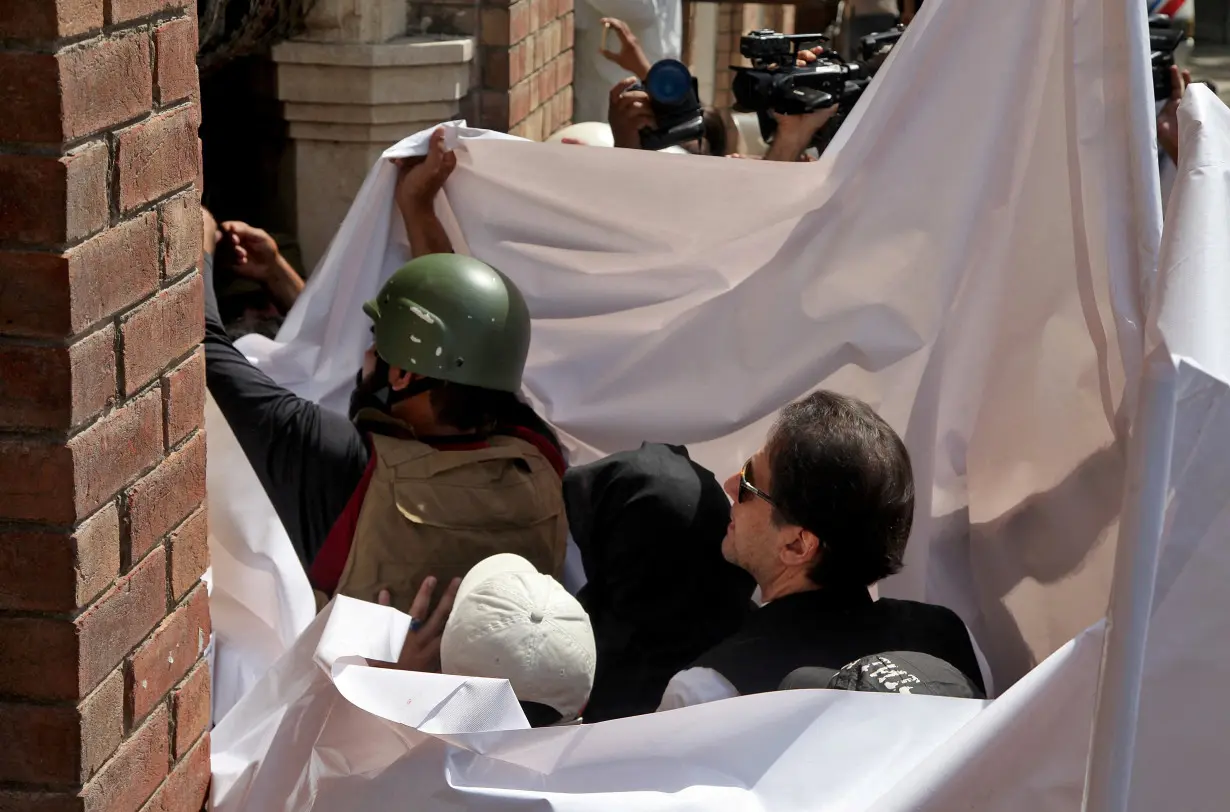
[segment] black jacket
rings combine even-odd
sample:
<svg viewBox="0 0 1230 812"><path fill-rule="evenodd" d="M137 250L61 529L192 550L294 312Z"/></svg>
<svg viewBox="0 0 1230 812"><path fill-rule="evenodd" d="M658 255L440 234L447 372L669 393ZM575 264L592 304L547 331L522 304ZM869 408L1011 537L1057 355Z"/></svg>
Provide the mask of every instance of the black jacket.
<svg viewBox="0 0 1230 812"><path fill-rule="evenodd" d="M957 668L985 693L985 686L968 631L958 616L946 607L910 601L887 599L873 601L867 590L861 587L847 591L817 590L788 595L771 602L752 613L740 631L696 660L693 666L710 668L722 674L743 695L777 690L785 677L797 668L817 666L837 670L865 656L895 651L921 652L938 658Z"/></svg>
<svg viewBox="0 0 1230 812"><path fill-rule="evenodd" d="M752 578L723 560L720 547L729 521L729 503L714 475L689 459L685 448L646 443L638 450L616 454L592 464L573 468L564 476L564 496L570 529L581 553L588 581L578 597L591 617L597 648L597 673L584 719L594 722L655 711L671 676L713 645L736 631L751 609Z"/></svg>
<svg viewBox="0 0 1230 812"><path fill-rule="evenodd" d="M272 503L305 567L309 566L363 476L370 452L359 429L347 418L300 397L274 382L234 347L222 324L213 285L213 258L207 254L204 267L206 380L209 393L227 420Z"/></svg>

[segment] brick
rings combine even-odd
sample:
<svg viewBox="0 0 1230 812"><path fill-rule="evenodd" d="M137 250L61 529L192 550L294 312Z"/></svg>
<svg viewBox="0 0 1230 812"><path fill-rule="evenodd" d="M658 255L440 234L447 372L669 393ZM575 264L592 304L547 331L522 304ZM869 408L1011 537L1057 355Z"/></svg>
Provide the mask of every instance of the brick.
<svg viewBox="0 0 1230 812"><path fill-rule="evenodd" d="M489 88L506 88L520 80L523 74L521 70L514 69L512 64L514 57L520 50L519 46L513 46L512 50L498 47L486 48L483 63L482 86Z"/></svg>
<svg viewBox="0 0 1230 812"><path fill-rule="evenodd" d="M201 258L203 232L201 208L196 192L189 192L170 199L160 206L160 218L163 242L163 277L174 278L198 264Z"/></svg>
<svg viewBox="0 0 1230 812"><path fill-rule="evenodd" d="M72 532L32 531L16 531L0 532L0 609L57 612L74 611L86 605L113 581L119 572L120 556L120 537L119 518L115 503L110 503Z"/></svg>
<svg viewBox="0 0 1230 812"><path fill-rule="evenodd" d="M148 111L152 102L152 83L148 42L142 34L107 38L99 42L67 48L55 54L17 51L0 52L0 97L5 99L6 115L0 119L0 139L21 142L58 143L83 137L136 117Z"/></svg>
<svg viewBox="0 0 1230 812"><path fill-rule="evenodd" d="M122 210L127 212L168 194L193 182L197 174L199 144L196 130L197 124L195 107L190 105L149 119L119 132L116 161L119 184L119 203Z"/></svg>
<svg viewBox="0 0 1230 812"><path fill-rule="evenodd" d="M159 548L136 567L77 620L81 648L80 661L80 684L88 691L121 662L164 616L166 609L166 552Z"/></svg>
<svg viewBox="0 0 1230 812"><path fill-rule="evenodd" d="M557 76L556 81L556 89L557 91L573 84L575 66L574 61L574 51L570 50L564 50L556 61Z"/></svg>
<svg viewBox="0 0 1230 812"><path fill-rule="evenodd" d="M562 45L562 49L574 49L575 38L574 15L570 10L565 16L561 17ZM571 5L572 0L563 0Z"/></svg>
<svg viewBox="0 0 1230 812"><path fill-rule="evenodd" d="M510 8L485 7L481 9L479 42L484 48L488 46L507 47L510 43ZM529 0L522 0L523 3Z"/></svg>
<svg viewBox="0 0 1230 812"><path fill-rule="evenodd" d="M529 106L531 111L536 109L550 96L542 94L543 86L543 81L546 71L540 71L527 79L526 82L529 86Z"/></svg>
<svg viewBox="0 0 1230 812"><path fill-rule="evenodd" d="M519 0L508 8L508 43L514 44L522 41L530 33L530 0Z"/></svg>
<svg viewBox="0 0 1230 812"><path fill-rule="evenodd" d="M539 46L539 33L536 31L532 31L521 44L525 51L525 69L527 74L531 73L536 69L535 64L537 58L536 53Z"/></svg>
<svg viewBox="0 0 1230 812"><path fill-rule="evenodd" d="M196 586L209 564L208 530L207 511L201 507L169 535L167 545L170 562L171 591L173 600L178 601L191 589Z"/></svg>
<svg viewBox="0 0 1230 812"><path fill-rule="evenodd" d="M109 220L109 207L107 194L108 174L108 150L103 142L95 142L83 146L60 158L25 155L0 155L0 240L40 245L71 243L103 229Z"/></svg>
<svg viewBox="0 0 1230 812"><path fill-rule="evenodd" d="M130 488L126 494L128 531L131 561L139 560L148 550L203 502L205 495L205 475L206 457L204 432L199 432L180 450L170 455L152 471Z"/></svg>
<svg viewBox="0 0 1230 812"><path fill-rule="evenodd" d="M107 4L107 14L106 18L108 24L117 24L166 12L170 10L181 8L186 5L186 0L109 0Z"/></svg>
<svg viewBox="0 0 1230 812"><path fill-rule="evenodd" d="M129 719L138 720L150 712L187 673L200 658L210 635L210 624L207 593L203 585L193 590L190 594L158 628L156 632L130 658L127 683Z"/></svg>
<svg viewBox="0 0 1230 812"><path fill-rule="evenodd" d="M157 27L154 31L156 50L156 87L158 104L164 105L187 98L195 94L199 86L197 76L196 59L198 48L197 19L194 13Z"/></svg>
<svg viewBox="0 0 1230 812"><path fill-rule="evenodd" d="M50 40L77 36L103 27L103 0L54 0L50 2L23 2L19 1L0 3L0 38L23 40Z"/></svg>
<svg viewBox="0 0 1230 812"><path fill-rule="evenodd" d="M159 282L158 257L158 226L155 212L149 212L102 233L65 253L10 252L0 255L5 266L0 278L0 329L8 334L57 338L76 334L147 296L157 288Z"/></svg>
<svg viewBox="0 0 1230 812"><path fill-rule="evenodd" d="M85 783L116 749L123 735L123 672L117 669L81 705L35 705L0 703L0 729L4 729L8 746L0 749L0 780L26 783L75 785Z"/></svg>
<svg viewBox="0 0 1230 812"><path fill-rule="evenodd" d="M75 621L51 618L11 617L0 618L0 693L38 700L78 700L102 681L164 616L166 604L165 556L160 548L128 576L121 579Z"/></svg>
<svg viewBox="0 0 1230 812"><path fill-rule="evenodd" d="M98 414L115 395L114 329L108 326L67 347L0 345L0 427L14 427L55 429L75 426Z"/></svg>
<svg viewBox="0 0 1230 812"><path fill-rule="evenodd" d="M113 411L65 444L24 437L0 439L0 515L12 519L71 525L92 513L161 457L163 444L161 396L159 392L150 392Z"/></svg>
<svg viewBox="0 0 1230 812"><path fill-rule="evenodd" d="M560 94L561 102L561 108L560 117L562 125L572 120L573 116L573 87L570 85L562 89Z"/></svg>
<svg viewBox="0 0 1230 812"><path fill-rule="evenodd" d="M192 357L163 377L162 383L166 445L168 449L176 445L190 433L204 424L205 380L205 364L203 350L199 348Z"/></svg>
<svg viewBox="0 0 1230 812"><path fill-rule="evenodd" d="M168 713L165 706L158 709L138 731L122 744L113 758L81 792L85 812L135 812L151 797L168 774L169 751Z"/></svg>
<svg viewBox="0 0 1230 812"><path fill-rule="evenodd" d="M203 279L199 273L194 273L188 278L162 291L136 308L121 321L123 387L126 394L132 394L159 375L171 361L185 355L202 342L204 335L204 294Z"/></svg>
<svg viewBox="0 0 1230 812"><path fill-rule="evenodd" d="M523 82L512 89L509 93L509 104L508 125L520 124L530 112L529 101L529 85Z"/></svg>
<svg viewBox="0 0 1230 812"><path fill-rule="evenodd" d="M531 31L539 30L544 25L543 14L543 5L542 0L529 0L529 26Z"/></svg>
<svg viewBox="0 0 1230 812"><path fill-rule="evenodd" d="M211 700L209 668L206 662L198 661L191 672L172 693L171 706L174 735L172 755L175 760L184 757L209 726L211 718Z"/></svg>
<svg viewBox="0 0 1230 812"><path fill-rule="evenodd" d="M561 17L573 14L574 8L574 0L558 0L558 16ZM567 24L568 29L572 27L572 23L570 20ZM572 41L570 37L568 41Z"/></svg>
<svg viewBox="0 0 1230 812"><path fill-rule="evenodd" d="M144 808L142 812L194 812L204 808L208 800L211 776L210 761L210 740L208 734L200 739L187 755L175 766L170 775Z"/></svg>

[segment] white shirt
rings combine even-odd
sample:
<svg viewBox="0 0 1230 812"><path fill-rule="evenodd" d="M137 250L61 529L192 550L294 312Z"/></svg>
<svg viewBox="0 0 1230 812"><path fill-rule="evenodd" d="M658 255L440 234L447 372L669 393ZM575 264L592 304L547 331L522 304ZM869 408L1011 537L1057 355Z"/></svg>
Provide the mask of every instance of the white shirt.
<svg viewBox="0 0 1230 812"><path fill-rule="evenodd" d="M680 59L682 43L682 17L680 0L578 0L575 5L575 29L574 122L606 121L610 89L630 74L601 55L603 29L600 20L606 16L623 20L637 38L650 64L666 58ZM610 50L619 50L619 39L611 32L607 45Z"/></svg>
<svg viewBox="0 0 1230 812"><path fill-rule="evenodd" d="M675 674L666 687L663 697L657 710L663 711L737 697L741 694L721 673L709 668L698 667L684 670ZM986 690L987 698L994 698L993 679L985 657L972 634L967 628Z"/></svg>

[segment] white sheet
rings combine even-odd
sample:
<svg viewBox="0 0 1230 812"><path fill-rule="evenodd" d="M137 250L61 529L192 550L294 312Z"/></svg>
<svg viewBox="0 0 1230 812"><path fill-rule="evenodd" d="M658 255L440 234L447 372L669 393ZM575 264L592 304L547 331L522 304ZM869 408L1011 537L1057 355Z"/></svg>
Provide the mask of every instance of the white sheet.
<svg viewBox="0 0 1230 812"><path fill-rule="evenodd" d="M1140 360L1142 311L1161 229L1156 164L1145 155L1153 141L1151 107L1128 103L1148 88L1143 10L1108 0L936 2L928 3L822 162L806 166L488 140L465 140L441 210L456 219L470 252L507 272L523 288L536 321L525 389L582 461L651 440L689 444L693 457L724 476L755 450L781 405L820 386L863 396L903 433L913 458L920 496L905 572L883 585L881 594L938 601L958 610L982 645L1003 688L1106 611L1123 462L1119 445ZM393 170L382 163L373 172L274 349L257 338L242 343L277 381L342 411L369 331L358 307L408 255L392 209Z"/></svg>
<svg viewBox="0 0 1230 812"><path fill-rule="evenodd" d="M923 497L908 571L890 590L942 599L997 633L984 639L998 676L1019 674L1041 651L1060 650L994 702L802 692L751 697L594 726L525 731L500 684L370 670L345 659L350 654L390 658L406 620L391 610L340 599L214 730L215 806L223 810L385 809L414 799L414 809L879 809L1078 810L1099 682L1090 810L1224 809L1224 703L1226 612L1230 407L1224 369L1230 235L1221 225L1230 191L1227 111L1197 86L1181 107L1184 146L1155 288L1157 178L1148 105L1142 46L1143 18L1115 0L958 3L930 0L835 157L810 168L517 144L468 144L448 195L472 251L514 275L527 291L537 322L527 388L585 456L648 439L691 439L700 457L720 470L748 452L776 407L819 383L866 396L907 433ZM1124 497L1129 507L1107 648L1108 669L1097 671L1104 630L1095 624L1062 649L1050 641L1079 632L1082 617L1102 614L1111 575L1108 544ZM297 388L352 375L355 363L324 341ZM1130 487L1122 497L1126 455L1111 443L1141 388L1142 413L1132 432ZM1143 312L1152 298L1150 377L1142 374ZM303 319L296 340L305 348L328 319ZM1165 460L1159 488L1141 478ZM1002 76L960 67L999 64Z"/></svg>

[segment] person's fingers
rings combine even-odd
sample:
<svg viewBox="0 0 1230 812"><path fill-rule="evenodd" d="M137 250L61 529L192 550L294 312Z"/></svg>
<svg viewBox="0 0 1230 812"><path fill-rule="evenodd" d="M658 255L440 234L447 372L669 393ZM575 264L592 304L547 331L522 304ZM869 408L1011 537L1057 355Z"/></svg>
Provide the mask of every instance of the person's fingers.
<svg viewBox="0 0 1230 812"><path fill-rule="evenodd" d="M391 606L391 592L387 589L383 589L378 593L377 602L378 604L384 606Z"/></svg>
<svg viewBox="0 0 1230 812"><path fill-rule="evenodd" d="M1171 89L1170 99L1176 101L1181 100L1184 90L1183 73L1178 66L1172 65L1169 69Z"/></svg>
<svg viewBox="0 0 1230 812"><path fill-rule="evenodd" d="M584 143L577 139L564 137L566 138L561 138L560 143L570 145L584 145Z"/></svg>
<svg viewBox="0 0 1230 812"><path fill-rule="evenodd" d="M611 104L615 104L629 87L637 83L638 79L634 77L627 77L616 84L611 90L609 94L609 99Z"/></svg>
<svg viewBox="0 0 1230 812"><path fill-rule="evenodd" d="M449 585L431 616L421 628L419 633L427 640L432 640L441 634L455 601L460 584L460 578L454 578Z"/></svg>
<svg viewBox="0 0 1230 812"><path fill-rule="evenodd" d="M616 53L603 48L598 52L605 58L611 61L616 61L620 56Z"/></svg>
<svg viewBox="0 0 1230 812"><path fill-rule="evenodd" d="M440 664L441 637L437 636L426 643L420 651L419 658L423 665L425 671L432 672L440 672Z"/></svg>
<svg viewBox="0 0 1230 812"><path fill-rule="evenodd" d="M411 605L409 613L412 619L422 622L426 617L436 585L436 578L432 576L428 576L422 583Z"/></svg>
<svg viewBox="0 0 1230 812"><path fill-rule="evenodd" d="M235 253L234 255L236 263L241 265L246 264L249 260L249 253L244 247L237 247L234 249Z"/></svg>

